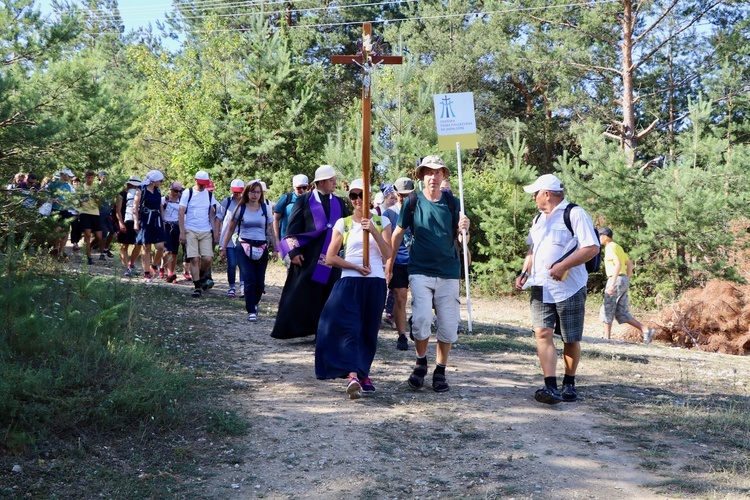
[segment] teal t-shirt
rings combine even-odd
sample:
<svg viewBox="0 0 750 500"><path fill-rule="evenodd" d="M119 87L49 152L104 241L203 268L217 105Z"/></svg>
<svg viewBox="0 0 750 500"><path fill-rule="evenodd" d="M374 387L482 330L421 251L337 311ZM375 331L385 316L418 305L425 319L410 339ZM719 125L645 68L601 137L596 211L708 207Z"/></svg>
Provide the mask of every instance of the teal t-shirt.
<svg viewBox="0 0 750 500"><path fill-rule="evenodd" d="M422 192L417 192L417 202L413 214L408 205L408 198L404 201L405 207L399 214L398 225L403 228L413 227L412 241L409 253L408 273L448 279L460 279L460 260L454 240L453 215L448 205L445 192L439 202L432 202L426 199Z"/></svg>

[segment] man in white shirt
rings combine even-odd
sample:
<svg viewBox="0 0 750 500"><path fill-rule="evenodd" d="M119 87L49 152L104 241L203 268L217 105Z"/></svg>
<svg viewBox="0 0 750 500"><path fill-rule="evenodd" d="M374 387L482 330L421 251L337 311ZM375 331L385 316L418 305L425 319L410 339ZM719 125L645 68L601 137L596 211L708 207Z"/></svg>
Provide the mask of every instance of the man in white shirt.
<svg viewBox="0 0 750 500"><path fill-rule="evenodd" d="M180 234L180 242L186 244L186 251L190 264L190 272L195 287L192 296L198 299L202 294L202 288L207 285L207 277L214 255L214 240L218 241L219 235L219 226L216 222L216 212L218 203L208 188L211 183L208 172L198 171L195 176L196 185L192 188L184 191L180 200L179 218Z"/></svg>
<svg viewBox="0 0 750 500"><path fill-rule="evenodd" d="M582 338L585 309L587 274L585 264L601 250L590 216L581 208L576 206L570 210L570 230L565 222L564 212L569 203L564 197L563 183L554 174L544 174L532 184L524 187L525 192L532 194L540 213L534 220L527 241L530 246L520 274L516 279L515 288L519 290L531 287L532 324L537 341L537 350L544 376L545 386L535 392L535 400L548 404L556 404L562 401L571 402L578 400L575 384L575 376L580 356L580 342ZM553 333L557 323L564 343L563 356L565 370L562 393L558 391L556 373L557 353L553 340Z"/></svg>

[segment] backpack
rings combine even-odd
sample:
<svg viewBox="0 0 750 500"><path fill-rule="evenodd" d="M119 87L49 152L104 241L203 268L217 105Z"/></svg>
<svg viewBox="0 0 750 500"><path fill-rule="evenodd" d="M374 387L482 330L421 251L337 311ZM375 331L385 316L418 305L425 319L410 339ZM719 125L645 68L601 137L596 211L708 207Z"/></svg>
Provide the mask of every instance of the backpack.
<svg viewBox="0 0 750 500"><path fill-rule="evenodd" d="M343 238L343 247L344 255L341 257L345 258L345 253L347 241L353 224L353 216L349 216L344 218L344 231L342 236ZM372 215L372 220L378 229L379 232L382 232L383 228L382 221L382 217L379 215Z"/></svg>
<svg viewBox="0 0 750 500"><path fill-rule="evenodd" d="M598 272L600 270L602 257L601 256L601 251L584 264L587 272L590 273ZM570 217L570 213L574 207L579 206L574 203L569 203L564 210L563 215L564 222L571 235L575 237ZM599 235L598 230L594 226L594 232L598 241ZM534 219L534 225L542 214L540 212Z"/></svg>
<svg viewBox="0 0 750 500"><path fill-rule="evenodd" d="M449 207L452 217L452 222L453 234L454 240L458 238L458 221L455 196L449 191L442 191L446 198L447 206ZM417 204L417 195L416 191L412 191L408 196L408 205L412 215L412 224L410 228L412 236L414 236L413 219L414 221L413 214L415 213Z"/></svg>
<svg viewBox="0 0 750 500"><path fill-rule="evenodd" d="M235 211L240 208L240 217L236 227L236 233L239 237L240 232L240 228L242 223L244 219L244 215L246 210L246 203L241 203L243 204L236 206ZM265 204L261 204L261 210L266 222L266 227L268 223L267 209Z"/></svg>

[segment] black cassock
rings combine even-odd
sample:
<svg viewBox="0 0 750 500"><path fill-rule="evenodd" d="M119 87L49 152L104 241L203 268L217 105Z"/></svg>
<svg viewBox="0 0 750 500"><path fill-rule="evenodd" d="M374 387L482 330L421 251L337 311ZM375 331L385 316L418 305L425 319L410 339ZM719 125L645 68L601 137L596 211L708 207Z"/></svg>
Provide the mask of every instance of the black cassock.
<svg viewBox="0 0 750 500"><path fill-rule="evenodd" d="M292 258L301 254L304 259L302 266L291 264L281 296L276 319L271 336L278 339L288 339L316 335L320 315L335 283L341 277L341 269L333 267L327 282L323 284L312 279L320 254L325 254L328 249L323 247L328 233L324 232L306 244L290 251L288 255ZM314 195L312 191L297 198L290 214L287 230L287 235L296 235L315 231L316 227L310 207L309 198ZM336 221L330 219L330 203L341 203L341 217L345 217L349 214L345 203L341 198L334 196L320 195L324 211L329 220L329 233Z"/></svg>

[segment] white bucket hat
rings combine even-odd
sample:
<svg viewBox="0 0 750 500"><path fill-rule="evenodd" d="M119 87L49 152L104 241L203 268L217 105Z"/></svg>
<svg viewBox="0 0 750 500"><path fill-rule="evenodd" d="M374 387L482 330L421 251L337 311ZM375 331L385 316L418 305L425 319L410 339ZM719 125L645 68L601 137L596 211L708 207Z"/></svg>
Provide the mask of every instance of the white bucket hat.
<svg viewBox="0 0 750 500"><path fill-rule="evenodd" d="M333 166L327 165L322 165L317 169L316 169L314 181L315 182L326 180L335 177L336 173Z"/></svg>

